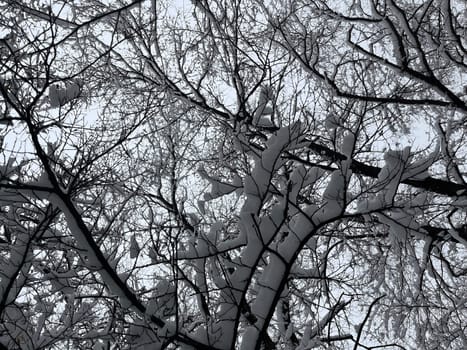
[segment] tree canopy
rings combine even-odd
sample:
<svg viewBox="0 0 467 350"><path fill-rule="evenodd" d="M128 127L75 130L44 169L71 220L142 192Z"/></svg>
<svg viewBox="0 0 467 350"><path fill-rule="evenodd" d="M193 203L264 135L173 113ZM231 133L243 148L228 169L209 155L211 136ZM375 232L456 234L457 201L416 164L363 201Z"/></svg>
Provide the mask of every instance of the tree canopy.
<svg viewBox="0 0 467 350"><path fill-rule="evenodd" d="M461 0L228 0L117 0L46 1L3 0L0 9L0 349L242 349L467 349L467 4Z"/></svg>

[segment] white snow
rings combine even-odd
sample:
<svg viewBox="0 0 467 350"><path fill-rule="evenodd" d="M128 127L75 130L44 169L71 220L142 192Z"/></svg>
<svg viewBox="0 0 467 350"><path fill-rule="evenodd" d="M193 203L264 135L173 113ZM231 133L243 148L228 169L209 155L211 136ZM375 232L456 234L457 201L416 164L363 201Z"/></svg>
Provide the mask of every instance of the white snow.
<svg viewBox="0 0 467 350"><path fill-rule="evenodd" d="M242 336L242 340L240 350L247 350L254 349L256 344L257 339L259 334L255 327L251 326L248 326Z"/></svg>
<svg viewBox="0 0 467 350"><path fill-rule="evenodd" d="M270 127L275 126L270 117L264 117L267 115L271 115L273 112L273 107L266 105L272 100L273 96L272 88L268 86L264 86L260 91L257 106L254 113L253 118L253 125L264 127Z"/></svg>
<svg viewBox="0 0 467 350"><path fill-rule="evenodd" d="M353 133L349 132L344 136L343 141L341 147L341 153L344 154L349 160L352 156L352 153L354 149L355 141L355 136Z"/></svg>
<svg viewBox="0 0 467 350"><path fill-rule="evenodd" d="M81 93L81 89L80 85L78 81L73 81L66 84L64 88L57 84L49 86L49 97L50 107L55 108L60 107L75 99L79 97Z"/></svg>
<svg viewBox="0 0 467 350"><path fill-rule="evenodd" d="M419 180L423 180L429 176L428 169L438 160L440 152L440 143L438 142L433 152L426 157L413 162L405 167L403 175L402 180L410 178Z"/></svg>
<svg viewBox="0 0 467 350"><path fill-rule="evenodd" d="M204 202L212 200L223 196L232 193L238 189L237 182L238 184L238 179L235 179L236 184L232 184L227 182L221 181L218 177L209 175L206 170L202 166L197 170L201 177L209 182L211 186L210 192L204 194L204 201L200 200L198 204L202 213L205 214L205 206Z"/></svg>
<svg viewBox="0 0 467 350"><path fill-rule="evenodd" d="M137 258L140 252L140 248L137 242L135 234L134 236L133 234L131 238L130 249L130 258L132 259Z"/></svg>
<svg viewBox="0 0 467 350"><path fill-rule="evenodd" d="M339 121L337 116L333 114L328 114L325 120L325 127L330 135L333 135L335 128L336 130L339 126Z"/></svg>

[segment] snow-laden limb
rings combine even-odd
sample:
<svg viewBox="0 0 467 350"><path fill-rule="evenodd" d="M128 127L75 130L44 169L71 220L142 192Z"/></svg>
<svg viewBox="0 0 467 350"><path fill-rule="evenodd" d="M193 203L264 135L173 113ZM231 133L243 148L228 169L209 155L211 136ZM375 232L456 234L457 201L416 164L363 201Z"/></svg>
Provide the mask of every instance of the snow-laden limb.
<svg viewBox="0 0 467 350"><path fill-rule="evenodd" d="M416 219L411 214L406 211L402 210L391 210L388 216L380 213L373 214L378 218L379 222L388 226L390 235L394 238L396 242L403 242L407 239L407 235L415 235L420 231L420 226Z"/></svg>
<svg viewBox="0 0 467 350"><path fill-rule="evenodd" d="M462 40L462 36L457 33L455 29L454 23L453 12L451 7L456 5L450 1L442 1L440 5L440 10L443 16L443 29L447 34L449 38L450 43L454 43L457 47L456 53L464 53L464 56L467 51L465 44L463 44ZM465 36L464 41L465 43Z"/></svg>
<svg viewBox="0 0 467 350"><path fill-rule="evenodd" d="M440 151L440 143L438 142L435 147L433 151L428 155L414 161L413 162L411 158L409 164L405 166L404 173L403 171L402 181L408 179L419 180L423 180L429 177L430 175L428 171L431 166L439 159Z"/></svg>
<svg viewBox="0 0 467 350"><path fill-rule="evenodd" d="M407 235L427 240L442 239L436 235L444 230L421 225L419 217L423 216L424 210L433 199L429 192L425 191L415 193L410 200L396 199L399 183L422 180L430 177L429 168L439 159L440 147L439 142L432 152L426 156L413 160L414 156L410 155L408 147L402 151L388 151L385 155L386 166L381 169L377 180L370 189L376 194L366 196L358 201L356 213L361 215L366 222L381 223L389 227L390 237L395 241L405 241ZM463 196L459 196L450 202L453 207L464 207L466 201ZM466 238L460 235L458 231L456 230L451 236L452 241L464 243ZM443 237L447 238L449 236L446 232Z"/></svg>
<svg viewBox="0 0 467 350"><path fill-rule="evenodd" d="M32 185L33 190L26 185L22 188L14 190L9 187L8 180L6 184L0 184L0 211L2 215L0 225L6 239L0 242L0 311L4 328L9 336L15 338L17 343L26 348L38 348L48 341L41 334L47 318L53 311L53 305L45 300L37 300L35 310L20 311L27 303L24 299L24 295L30 286L31 280L34 280L34 271L37 264L36 256L37 252L36 248L38 239L51 220L44 213L50 213L39 205L31 206L37 198L45 198L50 188ZM46 308L43 314L37 313L37 320L36 324L30 324L28 318L33 317L36 311L41 311L37 308ZM7 344L12 345L11 339L4 339L0 335L0 344Z"/></svg>
<svg viewBox="0 0 467 350"><path fill-rule="evenodd" d="M270 197L271 182L276 171L286 162L281 156L283 152L297 148L301 141L300 134L301 125L297 123L291 126L281 128L268 141L265 149L255 162L251 175L247 175L243 181L243 190L246 197L240 213L239 236L233 241L244 242L245 246L242 250L239 258L235 263L235 269L228 279L230 288L227 292L224 288L221 293L221 303L218 308L219 322L213 325L211 331L212 335L221 330L226 334L219 341L219 347L230 347L234 340L236 330L235 321L238 317L239 307L244 301L245 295L258 264L266 248L278 233L285 217L287 201L283 199L279 200L271 209L271 214L260 218L259 214L263 205ZM220 279L216 284L222 283Z"/></svg>
<svg viewBox="0 0 467 350"><path fill-rule="evenodd" d="M174 314L175 310L176 298L176 288L174 283L165 279L160 281L156 286L152 296L148 301L145 313L149 318L154 315L161 318L165 319Z"/></svg>
<svg viewBox="0 0 467 350"><path fill-rule="evenodd" d="M406 16L402 10L395 4L393 0L389 0L388 2L387 0L387 5L391 11L391 14L395 16L398 20L398 24L402 29L411 47L414 48L419 49L419 45L418 41L410 27L409 21L407 20Z"/></svg>
<svg viewBox="0 0 467 350"><path fill-rule="evenodd" d="M313 220L317 225L339 215L343 214L346 203L346 189L351 175L351 171L347 169L346 173L344 175L342 169L340 169L333 172L329 182L323 195L324 204L317 213L313 216Z"/></svg>
<svg viewBox="0 0 467 350"><path fill-rule="evenodd" d="M345 309L345 308L351 301L340 301L332 307L320 320L316 325L312 324L308 324L305 329L299 345L296 349L304 350L316 348L323 345L319 337L319 335L338 313Z"/></svg>
<svg viewBox="0 0 467 350"><path fill-rule="evenodd" d="M292 206L289 210L293 216L297 211L298 201L298 197L299 193L302 189L312 185L325 174L324 170L317 167L312 167L311 169L307 169L304 165L297 165L297 166L292 173L289 181L291 186L290 187L288 195L288 199Z"/></svg>
<svg viewBox="0 0 467 350"><path fill-rule="evenodd" d="M156 326L158 335L163 338L170 337L177 337L182 343L195 344L201 349L205 348L205 344L197 341L193 337L188 337L177 329L173 322L168 320L167 317L173 314L174 306L176 302L175 287L171 282L163 281L157 286L155 296L157 300L151 300L145 307L126 283L123 277L117 274L116 267L118 260L112 255L104 254L99 248L93 238L89 233L87 228L73 204L71 200L62 197L57 194L54 194L49 197L50 202L64 214L68 227L76 241L83 261L88 269L92 271L96 271L101 277L110 293L118 297L122 307L127 308L138 314L141 320L147 320Z"/></svg>
<svg viewBox="0 0 467 350"><path fill-rule="evenodd" d="M10 248L8 261L4 261L1 257L0 272L0 309L15 301L25 282L28 277L28 272L31 266L32 253L30 249L30 240L32 239L27 232L19 232L14 243L9 246Z"/></svg>
<svg viewBox="0 0 467 350"><path fill-rule="evenodd" d="M381 187L384 194L384 201L385 205L391 205L397 192L398 187L402 179L402 175L410 155L410 148L406 147L401 151L396 151L390 150L385 153L384 157L386 165L382 169L378 176L378 181L379 187Z"/></svg>
<svg viewBox="0 0 467 350"><path fill-rule="evenodd" d="M357 212L362 213L369 212L389 207L393 204L396 195L400 184L407 180L423 180L429 177L428 169L438 160L439 154L439 143L434 150L426 157L412 161L412 157L408 146L402 150L389 150L384 154L385 165L379 172L377 180L371 189L376 194L365 199L359 200Z"/></svg>
<svg viewBox="0 0 467 350"><path fill-rule="evenodd" d="M343 161L343 168L333 173L324 193L322 206L310 205L298 212L287 227L289 232L285 238L277 244L274 250L268 254L268 264L260 275L256 290L256 295L251 308L257 318L255 326L248 328L248 345L242 340L242 349L254 349L260 340L261 334L265 332L270 321L291 269L299 252L312 235L320 226L341 216L345 207L345 198L346 188L351 175L349 168L349 161Z"/></svg>
<svg viewBox="0 0 467 350"><path fill-rule="evenodd" d="M401 183L409 185L412 187L439 194L445 196L454 197L458 196L467 190L465 185L460 180L459 183L436 178L430 176L422 180L410 178L407 178L401 181ZM378 167L353 159L350 166L351 170L356 174L360 174L364 176L377 179L382 169ZM308 147L316 153L327 158L335 162L339 162L346 159L346 156L327 147L315 142L310 142ZM374 187L372 188L376 190L378 188Z"/></svg>
<svg viewBox="0 0 467 350"><path fill-rule="evenodd" d="M222 180L215 176L209 175L203 167L201 167L197 170L201 177L209 182L211 186L210 192L204 194L204 201L198 201L198 205L200 206L201 212L205 212L205 206L204 202L212 200L223 196L231 193L237 190L242 187L241 179L238 175L234 174L233 181L229 182L222 181Z"/></svg>
<svg viewBox="0 0 467 350"><path fill-rule="evenodd" d="M267 115L271 115L274 109L267 104L274 99L272 87L268 86L263 86L260 90L257 105L253 117L253 125L261 127L272 127L275 125L270 118L264 117Z"/></svg>
<svg viewBox="0 0 467 350"><path fill-rule="evenodd" d="M86 226L79 216L77 209L73 206L72 202L61 197L57 194L54 194L48 198L52 204L61 210L65 217L68 226L77 243L82 260L90 270L98 272L111 294L118 296L120 303L123 308L129 308L138 314L144 319L147 315L146 308L126 284L124 280L117 274L116 269L117 260L110 255L105 255L99 248L87 230ZM155 323L161 332L167 332L168 329L175 329L169 321L162 321L159 317L155 316L161 309L149 316L150 321ZM168 306L167 301L163 307ZM169 335L164 333L165 336Z"/></svg>
<svg viewBox="0 0 467 350"><path fill-rule="evenodd" d="M247 198L242 209L242 214L251 213L255 214L258 213L263 201L267 199L268 193L271 183L270 183L275 171L284 164L285 160L281 158L281 154L287 150L292 150L300 145L302 138L300 132L301 126L299 122L289 127L284 127L279 130L276 135L272 136L268 141L266 145L265 150L261 155L260 159L256 160L251 176L247 176L244 180L244 192Z"/></svg>
<svg viewBox="0 0 467 350"><path fill-rule="evenodd" d="M23 206L28 203L30 199L40 198L45 200L51 189L46 187L26 186L19 189L13 189L6 185L0 185L0 207L8 207L5 211L1 210L2 214L2 225L8 237L4 244L0 245L0 250L5 249L5 256L9 257L0 256L0 311L9 304L15 301L28 278L33 259L32 242L36 233L32 228L25 228L18 217L18 214ZM13 167L14 160L10 158L5 166L2 167L5 174L9 177L19 174L22 164Z"/></svg>
<svg viewBox="0 0 467 350"><path fill-rule="evenodd" d="M268 264L265 270L261 275L257 283L257 294L251 308L252 312L257 318L256 327L261 328L271 312L271 307L277 303L278 289L282 289L281 286L282 282L281 280L282 276L287 275L286 266L276 254L270 254ZM292 245L290 248L294 248Z"/></svg>
<svg viewBox="0 0 467 350"><path fill-rule="evenodd" d="M450 142L452 135L452 119L448 119L446 123L447 124L445 128L442 127L440 119L435 125L435 129L438 135L440 144L440 152L444 161L446 162L447 174L448 178L452 178L456 182L459 184L465 184L463 177L456 160L452 154L452 150L454 145Z"/></svg>

